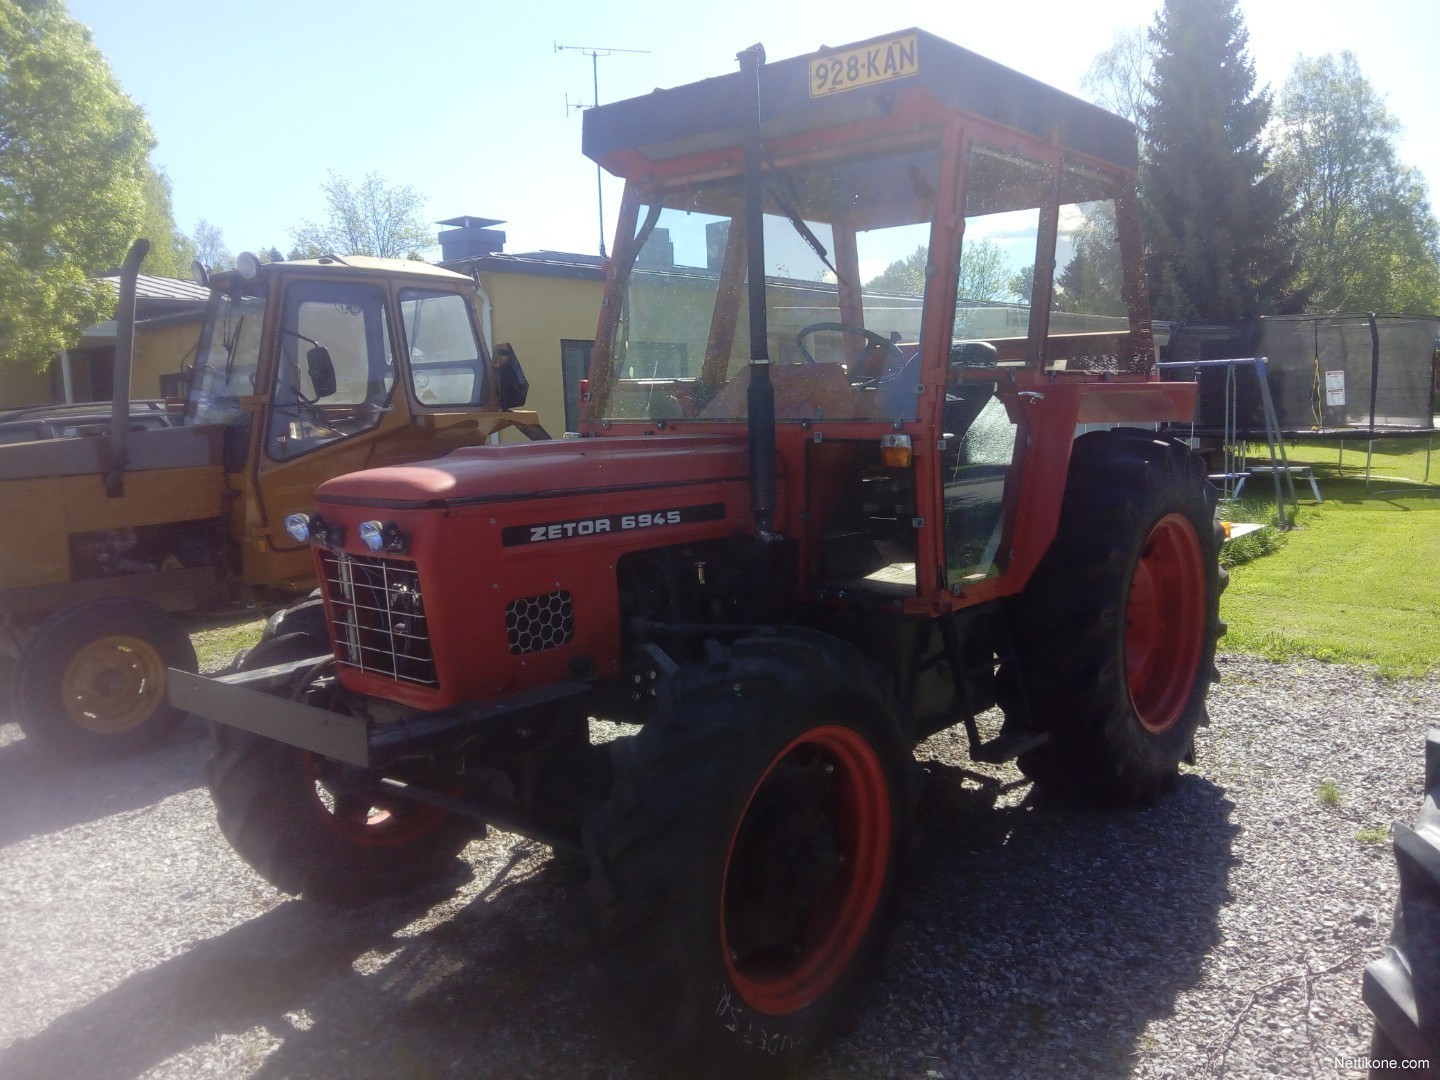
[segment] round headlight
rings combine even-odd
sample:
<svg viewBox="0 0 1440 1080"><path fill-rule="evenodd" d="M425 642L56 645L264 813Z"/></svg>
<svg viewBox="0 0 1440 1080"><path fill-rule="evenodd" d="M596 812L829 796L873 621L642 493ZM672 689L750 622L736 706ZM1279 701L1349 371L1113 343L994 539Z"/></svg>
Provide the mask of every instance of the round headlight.
<svg viewBox="0 0 1440 1080"><path fill-rule="evenodd" d="M261 261L258 255L249 251L243 251L236 257L236 267L243 279L254 280L260 274Z"/></svg>
<svg viewBox="0 0 1440 1080"><path fill-rule="evenodd" d="M288 534L299 543L307 543L311 538L310 517L302 513L295 513L287 516L284 520L284 526Z"/></svg>
<svg viewBox="0 0 1440 1080"><path fill-rule="evenodd" d="M384 527L380 521L368 521L361 524L358 528L358 535L367 548L372 551L381 551L385 544Z"/></svg>

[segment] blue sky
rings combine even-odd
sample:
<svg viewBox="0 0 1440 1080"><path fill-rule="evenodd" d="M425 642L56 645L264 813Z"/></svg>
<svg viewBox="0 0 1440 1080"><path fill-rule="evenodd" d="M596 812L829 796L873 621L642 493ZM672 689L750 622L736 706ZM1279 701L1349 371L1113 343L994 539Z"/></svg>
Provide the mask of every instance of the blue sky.
<svg viewBox="0 0 1440 1080"><path fill-rule="evenodd" d="M221 227L230 250L290 245L290 229L324 214L320 188L328 168L353 179L373 170L422 194L434 220L464 214L506 219L507 251L547 249L595 252L599 238L594 165L580 155L581 120L565 103L593 100L591 60L577 51L555 51L555 44L648 51L599 58L600 98L609 101L735 70L735 53L759 40L773 60L916 25L1074 93L1093 56L1110 44L1115 29L1152 23L1156 0L1114 0L1097 4L1036 0L1021 4L889 5L842 0L818 6L741 0L715 5L671 3L464 3L436 0L412 4L366 0L255 0L233 5L175 0L67 0L72 15L87 25L125 90L146 109L159 142L153 158L172 178L177 225L189 233L201 217ZM1440 68L1440 4L1433 0L1373 0L1362 7L1340 0L1241 0L1260 83L1279 87L1296 57L1350 49L1404 126L1400 157L1426 174L1433 203L1440 203ZM607 246L619 185L606 179Z"/></svg>

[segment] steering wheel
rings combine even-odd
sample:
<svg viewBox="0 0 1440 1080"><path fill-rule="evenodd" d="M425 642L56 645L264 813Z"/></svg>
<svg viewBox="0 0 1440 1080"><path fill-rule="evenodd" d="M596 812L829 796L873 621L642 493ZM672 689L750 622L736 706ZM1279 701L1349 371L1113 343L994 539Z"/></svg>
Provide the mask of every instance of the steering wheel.
<svg viewBox="0 0 1440 1080"><path fill-rule="evenodd" d="M871 346L877 346L885 350L887 357L886 369L897 369L906 363L907 358L893 342L879 334L858 326L836 322L817 322L804 327L796 334L796 342L807 363L814 364L818 362L806 346L805 338L814 333L824 331L832 331L852 334L860 336Z"/></svg>

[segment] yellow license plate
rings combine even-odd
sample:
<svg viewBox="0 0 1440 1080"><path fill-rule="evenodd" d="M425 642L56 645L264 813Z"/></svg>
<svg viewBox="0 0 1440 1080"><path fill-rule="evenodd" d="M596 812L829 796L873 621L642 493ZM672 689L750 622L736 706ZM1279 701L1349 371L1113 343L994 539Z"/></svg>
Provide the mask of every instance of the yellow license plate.
<svg viewBox="0 0 1440 1080"><path fill-rule="evenodd" d="M916 35L909 34L875 44L854 48L810 60L809 96L816 98L911 76L918 72L918 40Z"/></svg>

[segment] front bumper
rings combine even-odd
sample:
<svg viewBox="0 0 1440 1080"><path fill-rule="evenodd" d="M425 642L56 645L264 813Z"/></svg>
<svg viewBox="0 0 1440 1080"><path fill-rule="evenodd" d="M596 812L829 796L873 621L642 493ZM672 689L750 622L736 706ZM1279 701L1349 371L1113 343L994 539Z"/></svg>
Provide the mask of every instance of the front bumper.
<svg viewBox="0 0 1440 1080"><path fill-rule="evenodd" d="M318 708L281 696L297 675L317 665L328 656L318 657L212 678L171 668L167 673L170 704L192 714L365 769L379 769L405 758L440 752L458 738L477 733L489 727L515 723L530 716L549 713L562 704L592 692L589 682L566 681L435 712L411 711L382 722Z"/></svg>

